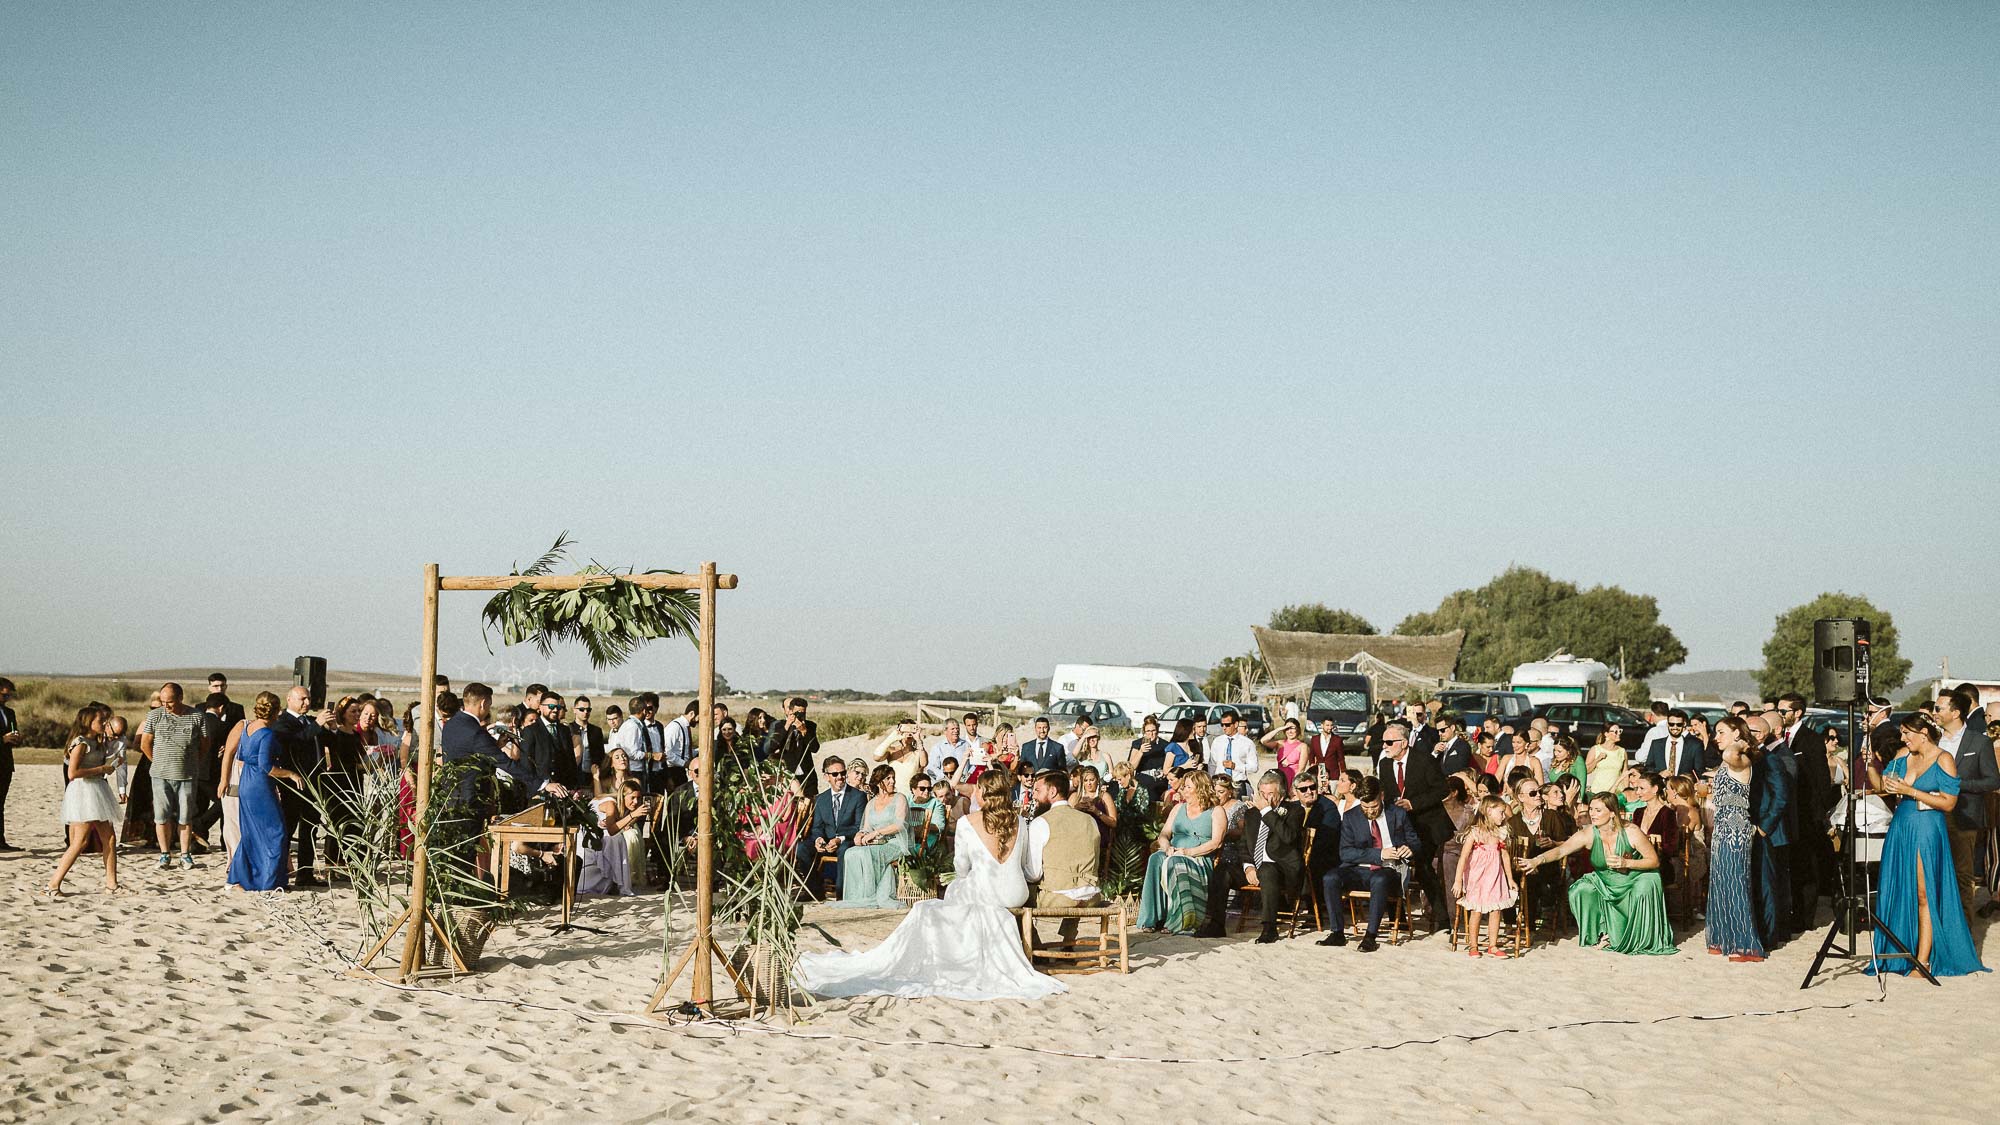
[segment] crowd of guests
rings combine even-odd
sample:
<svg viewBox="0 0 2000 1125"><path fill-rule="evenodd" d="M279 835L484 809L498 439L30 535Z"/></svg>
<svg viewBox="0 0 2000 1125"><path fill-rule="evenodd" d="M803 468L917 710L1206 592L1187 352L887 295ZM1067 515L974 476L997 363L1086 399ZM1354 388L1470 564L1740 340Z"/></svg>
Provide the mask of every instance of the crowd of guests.
<svg viewBox="0 0 2000 1125"><path fill-rule="evenodd" d="M1502 935L1523 924L1573 929L1584 943L1631 955L1676 952L1675 925L1704 924L1710 953L1750 962L1817 924L1820 901L1842 893L1834 830L1848 786L1895 806L1879 864L1877 912L1913 954L1885 966L1907 972L1912 958L1940 976L1981 970L1967 923L1979 887L1990 917L1999 865L1991 805L2000 786L1992 742L2000 721L1956 688L1897 721L1883 698L1871 699L1856 746L1809 724L1803 696L1735 703L1715 722L1657 702L1636 751L1615 723L1584 744L1548 721L1466 723L1434 703L1392 704L1351 748L1328 722L1312 733L1295 717L1254 740L1227 709L1213 732L1198 718L1164 732L1151 716L1129 743L1111 744L1084 719L1057 733L1045 718L983 734L977 713L950 721L933 740L906 722L863 757L822 757L806 699L788 698L779 716L752 707L740 723L721 702L714 713L720 743L781 767L791 789L773 812L809 893L862 907L898 905L897 864L927 849L944 849L997 773L1010 800L1033 813L1055 801L1096 828L1098 872L1121 837L1148 836L1138 924L1165 932L1217 937L1233 895L1241 911L1255 898L1267 943L1285 915L1325 929L1322 945L1347 944L1346 912L1367 900L1358 948L1373 952L1390 917L1464 935L1471 956L1512 956ZM65 751L64 850L45 892L54 896L83 854L103 855L107 890L117 890L117 843L155 848L159 867L193 868L201 851L224 851L230 884L253 890L322 885L314 860L326 848L320 808L301 793L310 778L352 795L375 788L411 812L414 709L364 694L312 709L306 688L260 693L246 713L219 673L195 707L177 683L162 684L135 730L103 703L79 710ZM699 704L662 722L653 692L608 706L600 727L591 701L533 685L496 716L492 689L474 682L455 695L439 676L440 760L477 760L493 781L476 799L482 815L513 810L542 795L586 797L605 830L603 845L586 850L579 890L623 895L660 885L693 828ZM11 683L0 678L0 737L12 732ZM1058 889L1083 901L1096 896L1096 871L1089 883Z"/></svg>
<svg viewBox="0 0 2000 1125"><path fill-rule="evenodd" d="M1293 910L1331 946L1347 945L1349 904L1367 920L1354 927L1361 952L1378 950L1384 921L1398 912L1432 931L1454 930L1473 957L1510 957L1518 951L1503 935L1523 926L1573 931L1584 944L1631 956L1677 953L1676 927L1702 927L1709 953L1748 963L1820 923L1822 901L1839 897L1846 871L1835 850L1848 787L1896 805L1875 879L1880 912L1921 963L1940 976L1980 970L1968 929L1975 885L1991 890L1999 873L1987 804L2000 784L1985 716L1964 691L1948 691L1926 709L1893 722L1886 699L1870 700L1859 747L1807 723L1807 701L1797 694L1734 704L1716 721L1657 702L1639 739L1612 723L1584 744L1546 720L1466 724L1434 703L1397 706L1377 718L1362 744L1350 748L1328 723L1311 735L1296 718L1253 740L1226 711L1213 735L1196 719L1165 735L1150 717L1132 742L1112 747L1085 721L1058 735L1038 719L1024 740L1004 722L985 740L973 715L927 744L908 726L890 734L871 760L828 758L804 783L823 783L798 852L809 889L865 906L895 905L888 866L978 809L978 780L997 770L1012 776L1011 796L1033 815L1049 778L1062 776L1064 805L1097 823L1102 866L1121 824L1159 816L1138 900L1140 927L1195 936L1218 936L1228 904L1257 911L1266 943ZM1909 959L1888 959L1885 969L1907 972Z"/></svg>

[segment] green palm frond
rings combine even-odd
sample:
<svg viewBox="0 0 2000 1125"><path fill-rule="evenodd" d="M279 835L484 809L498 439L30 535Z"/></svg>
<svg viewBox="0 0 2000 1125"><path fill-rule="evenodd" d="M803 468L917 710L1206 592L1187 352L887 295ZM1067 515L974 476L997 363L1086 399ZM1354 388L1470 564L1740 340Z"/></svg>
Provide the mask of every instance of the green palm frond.
<svg viewBox="0 0 2000 1125"><path fill-rule="evenodd" d="M578 576L601 576L606 580L574 590L538 591L525 582L494 594L481 613L489 650L494 632L506 647L531 642L543 657L549 657L559 644L574 643L583 647L596 669L624 664L648 641L678 637L696 637L700 608L694 592L642 588L620 580L633 574L631 568L613 569L594 561L576 570ZM558 536L551 548L526 569L512 572L524 578L547 576L568 558L571 539L566 531ZM649 574L678 574L670 570L650 570Z"/></svg>

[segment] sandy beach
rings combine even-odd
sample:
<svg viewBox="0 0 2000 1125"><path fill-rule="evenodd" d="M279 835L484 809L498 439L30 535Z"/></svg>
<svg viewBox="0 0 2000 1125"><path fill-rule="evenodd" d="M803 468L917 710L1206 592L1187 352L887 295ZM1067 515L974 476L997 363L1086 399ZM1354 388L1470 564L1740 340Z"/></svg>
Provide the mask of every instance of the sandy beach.
<svg viewBox="0 0 2000 1125"><path fill-rule="evenodd" d="M53 867L59 776L54 766L29 766L14 781L9 830L29 851L0 858L0 889L13 905L1 927L12 958L0 981L0 1051L8 1060L0 1120L394 1120L551 1119L583 1113L605 1120L835 1121L1186 1120L1224 1114L1258 1120L1517 1118L1649 1113L1685 1120L1993 1120L1993 1095L1972 1080L2000 1058L1990 1024L2000 985L1993 974L1929 985L1892 978L1886 1002L1853 964L1802 992L1798 987L1819 935L1793 942L1762 966L1725 964L1685 930L1679 956L1629 959L1557 942L1510 962L1472 961L1437 936L1370 954L1320 948L1305 936L1260 948L1246 935L1219 942L1137 936L1132 974L1069 977L1070 993L1041 1004L882 999L825 1003L793 1029L675 1026L634 1016L658 980L661 899L585 900L578 920L609 931L552 938L541 914L496 933L475 976L412 990L343 974L361 936L345 891L250 897L223 889L219 856L190 872L156 870L145 853L121 852L122 896L105 894L98 860L80 860L60 901L30 897ZM814 907L807 915L852 948L885 935L900 915ZM1974 929L1988 964L2000 959L2000 945L1982 922Z"/></svg>

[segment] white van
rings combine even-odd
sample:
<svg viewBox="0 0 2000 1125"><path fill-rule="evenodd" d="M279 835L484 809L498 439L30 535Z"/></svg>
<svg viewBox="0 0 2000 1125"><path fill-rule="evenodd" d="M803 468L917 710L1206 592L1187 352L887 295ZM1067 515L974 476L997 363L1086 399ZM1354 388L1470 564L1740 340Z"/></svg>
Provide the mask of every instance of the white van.
<svg viewBox="0 0 2000 1125"><path fill-rule="evenodd" d="M1581 659L1563 652L1547 660L1516 666L1510 678L1510 690L1527 695L1534 705L1553 703L1610 703L1610 669L1599 661Z"/></svg>
<svg viewBox="0 0 2000 1125"><path fill-rule="evenodd" d="M1148 667L1064 664L1054 667L1050 692L1051 705L1066 699L1103 699L1118 703L1126 712L1136 730L1145 716L1156 715L1170 705L1183 702L1210 702L1197 684L1170 669Z"/></svg>

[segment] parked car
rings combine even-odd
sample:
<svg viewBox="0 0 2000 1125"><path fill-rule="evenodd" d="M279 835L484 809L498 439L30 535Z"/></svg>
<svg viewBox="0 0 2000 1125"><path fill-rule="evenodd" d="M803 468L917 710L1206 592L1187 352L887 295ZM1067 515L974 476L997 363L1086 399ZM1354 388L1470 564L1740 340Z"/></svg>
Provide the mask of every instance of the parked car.
<svg viewBox="0 0 2000 1125"><path fill-rule="evenodd" d="M1128 728L1133 724L1123 707L1114 701L1099 699L1065 699L1052 704L1042 717L1049 721L1052 733L1058 734L1070 728L1079 716L1101 728Z"/></svg>
<svg viewBox="0 0 2000 1125"><path fill-rule="evenodd" d="M1512 722L1525 729L1535 706L1525 693L1509 691L1476 689L1455 689L1438 693L1438 697L1444 709L1457 712L1469 730L1476 731L1487 717L1497 718L1503 726Z"/></svg>
<svg viewBox="0 0 2000 1125"><path fill-rule="evenodd" d="M1173 704L1159 713L1162 738L1170 738L1178 721L1182 719L1207 719L1208 733L1211 737L1220 733L1220 716L1224 710L1235 710L1244 724L1245 732L1253 738L1261 738L1269 726L1269 712L1263 705L1250 703L1189 703Z"/></svg>
<svg viewBox="0 0 2000 1125"><path fill-rule="evenodd" d="M1539 717L1569 733L1582 751L1595 743L1604 726L1612 720L1620 724L1620 745L1632 752L1641 748L1650 725L1641 713L1625 707L1607 704L1550 703L1535 708L1530 718Z"/></svg>

